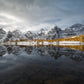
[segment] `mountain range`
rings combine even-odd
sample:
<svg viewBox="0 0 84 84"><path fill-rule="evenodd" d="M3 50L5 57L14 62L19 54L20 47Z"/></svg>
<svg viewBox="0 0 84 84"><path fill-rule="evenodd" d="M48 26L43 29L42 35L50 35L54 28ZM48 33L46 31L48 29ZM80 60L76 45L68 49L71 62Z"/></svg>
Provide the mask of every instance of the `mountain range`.
<svg viewBox="0 0 84 84"><path fill-rule="evenodd" d="M10 31L6 32L5 29L4 31L2 27L0 30L0 41L8 41L12 40L16 41L14 40L26 39L30 40L31 39L45 39L43 40L49 39L53 39L64 38L72 36L76 36L79 35L84 34L84 25L79 23L75 24L69 27L64 29L63 31L63 29L58 27L59 26L54 26L56 27L49 29L51 30L46 30L42 28L40 31L35 33L31 31L27 31L26 33L23 33L19 30Z"/></svg>

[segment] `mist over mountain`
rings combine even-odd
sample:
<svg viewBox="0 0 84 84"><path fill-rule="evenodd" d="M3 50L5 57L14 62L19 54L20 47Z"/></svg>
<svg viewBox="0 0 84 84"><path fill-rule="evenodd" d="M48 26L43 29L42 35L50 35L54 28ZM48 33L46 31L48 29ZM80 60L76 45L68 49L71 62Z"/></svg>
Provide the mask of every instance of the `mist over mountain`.
<svg viewBox="0 0 84 84"><path fill-rule="evenodd" d="M59 26L55 26L54 28L51 28L51 30L46 30L42 28L40 31L35 33L31 31L27 31L26 33L23 33L19 30L15 30L11 32L12 31L5 32L7 31L4 31L1 27L0 32L0 39L2 40L3 39L5 41L15 40L28 39L28 40L35 39L45 39L43 40L50 39L54 39L63 38L67 37L80 35L84 34L84 25L82 24L76 23L78 24L75 24L69 27L64 29L63 31L62 28L57 27Z"/></svg>

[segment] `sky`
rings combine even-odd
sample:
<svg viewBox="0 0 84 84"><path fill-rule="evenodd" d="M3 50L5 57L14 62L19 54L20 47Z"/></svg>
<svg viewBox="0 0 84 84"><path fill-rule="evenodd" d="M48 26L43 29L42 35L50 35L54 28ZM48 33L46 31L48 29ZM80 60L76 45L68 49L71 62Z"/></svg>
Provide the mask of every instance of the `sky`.
<svg viewBox="0 0 84 84"><path fill-rule="evenodd" d="M37 31L41 29L42 28L49 29L57 25L58 26L63 29L69 27L69 26L74 24L76 23L80 23L84 24L84 0L0 0L0 27L5 29L7 31L12 31L16 29L20 30L24 32L29 31Z"/></svg>

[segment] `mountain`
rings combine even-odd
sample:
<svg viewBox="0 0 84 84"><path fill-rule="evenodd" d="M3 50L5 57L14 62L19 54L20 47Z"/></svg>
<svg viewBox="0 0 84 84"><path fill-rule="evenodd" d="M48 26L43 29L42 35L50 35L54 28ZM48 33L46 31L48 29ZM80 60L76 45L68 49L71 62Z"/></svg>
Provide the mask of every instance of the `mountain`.
<svg viewBox="0 0 84 84"><path fill-rule="evenodd" d="M26 37L20 30L16 30L12 32L12 39L18 39L16 40L21 39L26 39Z"/></svg>
<svg viewBox="0 0 84 84"><path fill-rule="evenodd" d="M0 41L4 41L3 40L5 37L6 33L1 27L0 32Z"/></svg>
<svg viewBox="0 0 84 84"><path fill-rule="evenodd" d="M57 26L54 26L56 27L49 29L51 30L46 29L48 30L41 28L43 29L39 29L41 30L35 33L30 31L28 31L25 33L23 33L19 30L15 30L11 32L12 31L8 31L6 35L6 32L2 29L0 29L0 39L4 39L5 37L5 41L13 40L28 39L28 40L35 39L45 39L43 40L52 39L64 38L68 37L75 36L79 35L84 34L84 25L79 23L75 24L67 28L66 28L63 30Z"/></svg>
<svg viewBox="0 0 84 84"><path fill-rule="evenodd" d="M47 36L46 31L46 30L42 28L43 29L39 29L41 30L35 35L37 35L36 39L44 39L45 41L46 37L46 34Z"/></svg>
<svg viewBox="0 0 84 84"><path fill-rule="evenodd" d="M25 35L27 38L28 39L33 39L33 33L31 31L27 31L25 34Z"/></svg>
<svg viewBox="0 0 84 84"><path fill-rule="evenodd" d="M27 39L25 35L20 31L19 30L15 30L12 32L8 31L7 37L6 37L5 41L14 40Z"/></svg>
<svg viewBox="0 0 84 84"><path fill-rule="evenodd" d="M80 24L75 24L70 27L70 28L73 32L74 31L75 34L76 32L76 35L84 34L84 25Z"/></svg>
<svg viewBox="0 0 84 84"><path fill-rule="evenodd" d="M83 25L79 23L78 23L76 24L75 24L69 27L64 30L63 29L60 33L60 37L63 38L72 36L76 36L79 35L84 34L84 25Z"/></svg>
<svg viewBox="0 0 84 84"><path fill-rule="evenodd" d="M60 32L62 31L61 28L60 28L57 26L56 26L50 30L47 34L47 39L53 39L60 38Z"/></svg>
<svg viewBox="0 0 84 84"><path fill-rule="evenodd" d="M75 31L82 30L80 29L84 28L84 25L83 25L79 23L72 25L70 28Z"/></svg>

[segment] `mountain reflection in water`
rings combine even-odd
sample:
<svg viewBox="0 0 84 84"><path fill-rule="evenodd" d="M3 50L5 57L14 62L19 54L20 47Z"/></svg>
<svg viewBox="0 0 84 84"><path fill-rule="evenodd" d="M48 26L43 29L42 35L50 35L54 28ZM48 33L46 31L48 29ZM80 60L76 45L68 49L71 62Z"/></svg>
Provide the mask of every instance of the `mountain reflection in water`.
<svg viewBox="0 0 84 84"><path fill-rule="evenodd" d="M84 46L82 46L81 52L79 48L79 50L74 50L79 47L77 47L74 49L70 49L69 46L66 48L62 46L60 47L54 47L56 46L51 47L47 46L37 47L32 47L24 46L26 47L16 46L0 46L0 84L81 84L79 83L84 84L84 51L82 51L82 50Z"/></svg>

